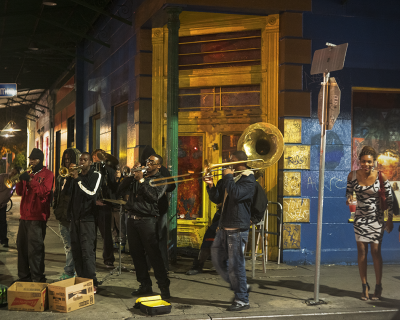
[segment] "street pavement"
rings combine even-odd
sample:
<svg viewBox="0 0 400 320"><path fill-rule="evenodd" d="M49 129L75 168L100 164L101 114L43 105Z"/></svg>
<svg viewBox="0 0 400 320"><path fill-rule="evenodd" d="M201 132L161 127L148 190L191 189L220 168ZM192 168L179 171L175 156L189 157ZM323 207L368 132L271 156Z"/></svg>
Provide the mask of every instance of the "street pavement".
<svg viewBox="0 0 400 320"><path fill-rule="evenodd" d="M357 266L321 265L320 290L320 298L324 304L310 306L305 303L307 299L313 300L315 267L310 265L290 266L268 261L267 272L263 274L261 262L257 261L255 278L251 278L251 261L247 262L248 282L251 286L250 299L251 309L239 312L230 312L225 310L231 303L233 296L227 285L214 270L210 261L206 263L204 273L191 276L185 274L192 264L192 258L178 257L177 263L171 266L170 277L172 298L168 300L172 306L171 314L155 316L162 319L307 319L385 319L400 320L400 265L383 265L383 297L381 301L360 301L362 288ZM122 254L122 272L105 268L102 259L102 241L99 235L97 254L97 276L102 283L95 297L95 305L68 313L59 313L50 311L36 312L8 311L6 307L0 308L0 319L72 319L130 319L147 317L139 310L133 308L136 299L130 295L131 290L138 287L131 258L128 254ZM0 283L9 286L17 277L17 264L16 235L18 230L19 208L19 197L13 196L14 206L7 216L10 242L10 248L0 247ZM58 222L52 216L49 222L45 241L46 251L46 275L49 283L56 281L63 271L65 257L62 242L59 236ZM375 286L373 265L369 265L368 273L372 294ZM154 294L160 293L152 276ZM114 266L118 266L118 253L115 252L116 261Z"/></svg>

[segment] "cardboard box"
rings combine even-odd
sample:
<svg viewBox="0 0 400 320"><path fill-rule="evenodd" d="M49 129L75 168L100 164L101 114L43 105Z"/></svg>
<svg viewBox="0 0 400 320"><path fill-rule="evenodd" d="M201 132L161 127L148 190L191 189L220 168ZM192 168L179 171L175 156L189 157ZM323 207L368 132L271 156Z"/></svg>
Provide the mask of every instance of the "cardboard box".
<svg viewBox="0 0 400 320"><path fill-rule="evenodd" d="M47 283L23 282L15 282L8 290L7 298L8 304L8 310L29 311L43 311L47 309Z"/></svg>
<svg viewBox="0 0 400 320"><path fill-rule="evenodd" d="M50 284L48 285L49 297L49 309L53 311L64 312L70 312L94 304L94 295L93 280L84 278L75 277Z"/></svg>

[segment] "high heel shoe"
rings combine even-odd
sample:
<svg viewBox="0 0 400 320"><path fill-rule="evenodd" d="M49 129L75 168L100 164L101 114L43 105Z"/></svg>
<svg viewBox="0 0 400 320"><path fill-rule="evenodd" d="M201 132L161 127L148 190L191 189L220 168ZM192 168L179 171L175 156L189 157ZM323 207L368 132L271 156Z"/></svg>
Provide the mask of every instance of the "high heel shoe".
<svg viewBox="0 0 400 320"><path fill-rule="evenodd" d="M376 285L375 289L374 294L371 298L371 300L380 300L381 298L383 287L382 289L382 284L376 284Z"/></svg>
<svg viewBox="0 0 400 320"><path fill-rule="evenodd" d="M363 296L362 294L361 300L367 301L369 298L369 293L370 287L368 283L364 284L362 284L362 286L363 292L362 290Z"/></svg>

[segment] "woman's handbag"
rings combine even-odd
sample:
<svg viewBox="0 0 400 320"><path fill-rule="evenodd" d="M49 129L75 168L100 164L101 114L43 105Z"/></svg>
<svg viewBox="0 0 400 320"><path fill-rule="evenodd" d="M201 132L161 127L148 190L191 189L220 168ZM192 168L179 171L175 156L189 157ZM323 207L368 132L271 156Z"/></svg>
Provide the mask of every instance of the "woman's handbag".
<svg viewBox="0 0 400 320"><path fill-rule="evenodd" d="M379 197L380 201L380 210L384 211L388 209L388 207L386 199L384 184L381 171L378 171L378 175L380 184L380 188L378 192Z"/></svg>

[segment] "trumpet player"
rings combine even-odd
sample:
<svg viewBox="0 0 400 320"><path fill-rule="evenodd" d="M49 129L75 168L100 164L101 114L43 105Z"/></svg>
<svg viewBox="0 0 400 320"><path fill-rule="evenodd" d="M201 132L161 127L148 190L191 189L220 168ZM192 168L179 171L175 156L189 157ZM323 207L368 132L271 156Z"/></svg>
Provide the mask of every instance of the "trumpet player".
<svg viewBox="0 0 400 320"><path fill-rule="evenodd" d="M71 172L73 180L72 185L72 197L68 207L68 218L71 222L70 226L71 234L71 249L75 265L76 272L78 277L93 279L94 293L96 293L98 283L96 275L96 244L97 238L96 217L96 202L101 180L101 175L91 167L92 161L92 157L88 152L83 152L80 157L79 164L82 169L80 175L76 169Z"/></svg>
<svg viewBox="0 0 400 320"><path fill-rule="evenodd" d="M4 247L8 247L7 229L7 225L6 212L7 204L12 195L12 186L10 189L6 184L6 180L11 178L19 174L21 168L16 166L8 173L0 174L0 244Z"/></svg>
<svg viewBox="0 0 400 320"><path fill-rule="evenodd" d="M64 271L58 280L64 280L75 276L75 267L71 249L70 223L67 218L67 211L69 202L71 198L73 178L68 175L64 177L60 174L56 179L53 204L54 214L59 223L59 228L61 236L63 240L64 247L66 258L66 263L64 267ZM71 170L71 167L79 162L80 151L75 148L68 148L63 153L61 166Z"/></svg>
<svg viewBox="0 0 400 320"><path fill-rule="evenodd" d="M16 192L21 198L19 227L17 237L18 263L18 273L19 281L34 282L46 282L46 278L44 274L44 260L45 254L44 241L46 233L46 223L50 215L50 211L51 191L53 187L54 174L43 165L44 155L40 149L34 148L29 157L29 164L33 170L29 173L26 171L20 175L19 180L21 181L16 184Z"/></svg>

